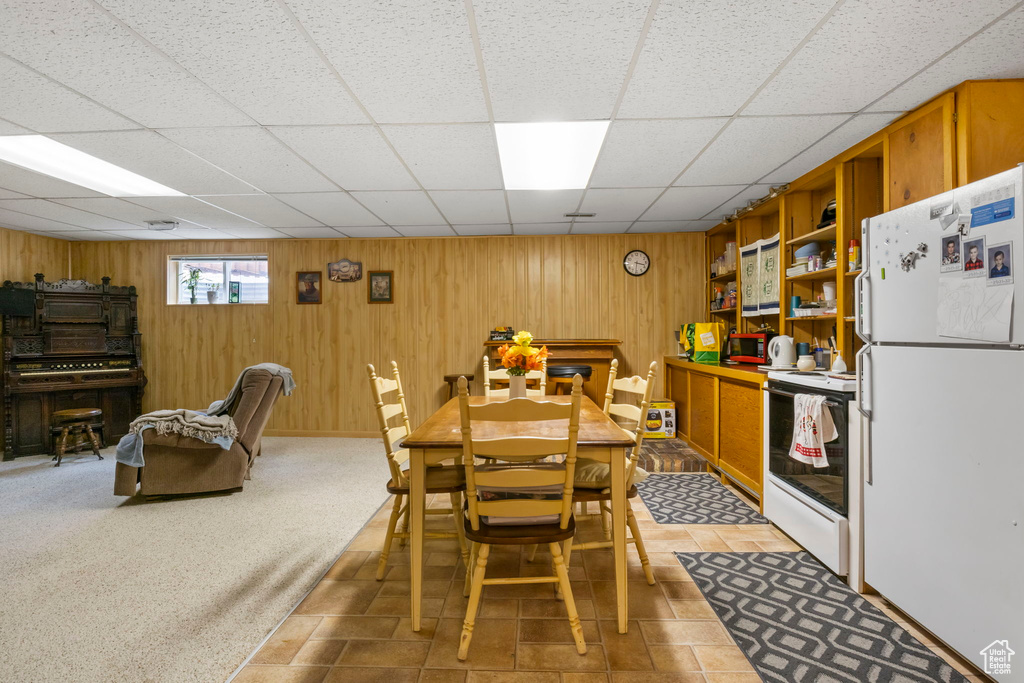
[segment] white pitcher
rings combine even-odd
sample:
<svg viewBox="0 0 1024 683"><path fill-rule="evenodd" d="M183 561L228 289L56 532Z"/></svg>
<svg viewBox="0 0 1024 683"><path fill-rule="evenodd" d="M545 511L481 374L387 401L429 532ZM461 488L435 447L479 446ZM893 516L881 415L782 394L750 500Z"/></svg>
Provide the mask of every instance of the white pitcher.
<svg viewBox="0 0 1024 683"><path fill-rule="evenodd" d="M769 344L768 349L769 359L773 367L790 367L795 363L796 359L794 340L791 336L781 335L773 338Z"/></svg>

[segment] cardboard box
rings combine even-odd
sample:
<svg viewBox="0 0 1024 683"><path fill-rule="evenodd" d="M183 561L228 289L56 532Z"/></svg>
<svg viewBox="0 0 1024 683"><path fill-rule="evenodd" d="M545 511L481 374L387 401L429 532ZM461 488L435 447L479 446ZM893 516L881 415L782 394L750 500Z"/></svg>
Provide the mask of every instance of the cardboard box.
<svg viewBox="0 0 1024 683"><path fill-rule="evenodd" d="M645 426L644 438L675 438L676 428L676 412L674 402L664 399L653 399L648 409Z"/></svg>

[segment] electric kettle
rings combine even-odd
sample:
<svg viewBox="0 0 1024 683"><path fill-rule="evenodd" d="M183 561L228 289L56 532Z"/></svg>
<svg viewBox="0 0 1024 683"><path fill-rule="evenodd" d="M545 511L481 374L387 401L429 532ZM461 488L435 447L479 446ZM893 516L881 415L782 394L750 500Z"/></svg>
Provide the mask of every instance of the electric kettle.
<svg viewBox="0 0 1024 683"><path fill-rule="evenodd" d="M773 338L769 344L768 349L768 355L772 367L791 367L796 361L794 341L792 337L784 335L780 335Z"/></svg>

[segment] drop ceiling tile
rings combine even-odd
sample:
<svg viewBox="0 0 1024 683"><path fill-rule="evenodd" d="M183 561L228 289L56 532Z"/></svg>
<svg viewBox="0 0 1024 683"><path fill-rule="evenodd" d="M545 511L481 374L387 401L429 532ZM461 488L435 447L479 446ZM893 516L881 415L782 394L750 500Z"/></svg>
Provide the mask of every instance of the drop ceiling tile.
<svg viewBox="0 0 1024 683"><path fill-rule="evenodd" d="M201 228L193 228L179 227L173 231L174 239L187 240L221 240L236 239L235 236L223 231Z"/></svg>
<svg viewBox="0 0 1024 683"><path fill-rule="evenodd" d="M52 135L53 139L160 183L185 194L234 194L251 193L255 190L249 185L206 162L152 131L132 131L64 134Z"/></svg>
<svg viewBox="0 0 1024 683"><path fill-rule="evenodd" d="M629 231L630 234L645 233L682 232L702 232L716 225L721 221L715 220L689 220L687 221L639 221L633 224Z"/></svg>
<svg viewBox="0 0 1024 683"><path fill-rule="evenodd" d="M780 184L792 181L872 135L900 115L896 113L885 113L883 114L862 114L854 117L817 143L762 178L762 182Z"/></svg>
<svg viewBox="0 0 1024 683"><path fill-rule="evenodd" d="M590 186L598 188L648 187L664 187L672 183L675 178L726 123L728 119L691 119L687 120L616 120L612 124L590 180Z"/></svg>
<svg viewBox="0 0 1024 683"><path fill-rule="evenodd" d="M445 220L437 211L425 192L419 191L398 191L394 192L352 192L353 197L369 209L386 223L393 226L432 225L444 224Z"/></svg>
<svg viewBox="0 0 1024 683"><path fill-rule="evenodd" d="M269 228L290 227L311 227L324 225L318 221L309 217L269 195L220 195L214 196L199 197L204 201L263 225Z"/></svg>
<svg viewBox="0 0 1024 683"><path fill-rule="evenodd" d="M180 236L177 236L178 230L168 231L134 230L127 230L125 231L110 231L110 234L116 235L119 239L128 240L170 241L182 239Z"/></svg>
<svg viewBox="0 0 1024 683"><path fill-rule="evenodd" d="M970 79L990 79L1017 78L1024 74L1024 41L1021 37L1024 33L1024 7L1012 13L898 88L869 107L868 111L892 111L909 110L930 99L935 95Z"/></svg>
<svg viewBox="0 0 1024 683"><path fill-rule="evenodd" d="M175 218L191 222L205 228L225 230L246 227L263 227L247 219L216 207L192 197L142 197L131 199L133 203L165 213ZM182 226L179 230L186 230Z"/></svg>
<svg viewBox="0 0 1024 683"><path fill-rule="evenodd" d="M240 227L238 228L225 228L223 231L239 239L284 239L289 237L289 236L275 229L264 227Z"/></svg>
<svg viewBox="0 0 1024 683"><path fill-rule="evenodd" d="M454 236L456 235L452 228L446 225L428 225L426 226L398 226L394 228L404 236L409 237L421 237Z"/></svg>
<svg viewBox="0 0 1024 683"><path fill-rule="evenodd" d="M340 191L336 192L277 194L276 198L306 214L328 226L366 226L378 224L383 224L372 213L362 206L348 194Z"/></svg>
<svg viewBox="0 0 1024 683"><path fill-rule="evenodd" d="M280 228L278 231L294 238L340 238L345 237L338 230L328 227L308 227L304 228Z"/></svg>
<svg viewBox="0 0 1024 683"><path fill-rule="evenodd" d="M452 225L453 229L458 235L467 236L492 235L508 235L512 234L511 224L505 223L503 224L488 224L466 225Z"/></svg>
<svg viewBox="0 0 1024 683"><path fill-rule="evenodd" d="M576 211L584 190L516 190L507 192L510 211L513 223L524 223L559 222L566 221L564 214Z"/></svg>
<svg viewBox="0 0 1024 683"><path fill-rule="evenodd" d="M650 3L643 0L565 0L555 3L544 0L474 0L475 14L494 118L498 121L557 121L610 118L645 22Z"/></svg>
<svg viewBox="0 0 1024 683"><path fill-rule="evenodd" d="M28 198L28 196L20 193L2 189L0 189L0 199Z"/></svg>
<svg viewBox="0 0 1024 683"><path fill-rule="evenodd" d="M383 132L424 188L428 190L461 189L499 189L503 188L497 149L493 129L490 124L452 124L448 125L382 126Z"/></svg>
<svg viewBox="0 0 1024 683"><path fill-rule="evenodd" d="M629 220L625 222L575 222L572 227L571 234L606 234L625 233L632 224Z"/></svg>
<svg viewBox="0 0 1024 683"><path fill-rule="evenodd" d="M713 209L745 189L745 186L712 186L708 187L669 187L665 194L640 218L645 221L682 221L699 219Z"/></svg>
<svg viewBox="0 0 1024 683"><path fill-rule="evenodd" d="M263 128L257 127L222 128L211 128L167 129L158 132L198 156L265 192L311 192L336 190L337 186L303 161Z"/></svg>
<svg viewBox="0 0 1024 683"><path fill-rule="evenodd" d="M572 224L568 222L554 223L517 223L513 224L513 230L514 234L523 235L541 235L568 234Z"/></svg>
<svg viewBox="0 0 1024 683"><path fill-rule="evenodd" d="M376 0L289 0L288 5L376 121L389 123L486 121L488 117L464 3L451 0L443 2L380 2Z"/></svg>
<svg viewBox="0 0 1024 683"><path fill-rule="evenodd" d="M144 229L147 221L181 220L169 214L120 199L108 197L98 197L96 198L86 198L54 199L53 202L91 213L115 219L122 222L131 224L133 229ZM185 226L195 225L186 222ZM111 227L111 231L117 229Z"/></svg>
<svg viewBox="0 0 1024 683"><path fill-rule="evenodd" d="M198 0L164 3L141 0L103 0L104 6L133 29L262 125L290 125L367 122L365 116L287 13L276 3L263 0L236 0L214 3Z"/></svg>
<svg viewBox="0 0 1024 683"><path fill-rule="evenodd" d="M114 228L131 229L139 226L104 216L91 213L75 208L41 199L22 199L0 200L0 207L8 210L57 221L81 228L104 230Z"/></svg>
<svg viewBox="0 0 1024 683"><path fill-rule="evenodd" d="M32 131L7 120L0 119L0 135L7 135L30 134Z"/></svg>
<svg viewBox="0 0 1024 683"><path fill-rule="evenodd" d="M348 237L357 238L397 237L401 237L401 234L389 226L376 226L362 227L339 227L338 230Z"/></svg>
<svg viewBox="0 0 1024 683"><path fill-rule="evenodd" d="M57 237L71 241L115 241L126 239L118 234L95 230L80 230L82 231L64 232L56 232L50 233L50 236Z"/></svg>
<svg viewBox="0 0 1024 683"><path fill-rule="evenodd" d="M0 188L34 197L50 198L55 197L105 197L101 193L48 176L37 173L9 164L0 162Z"/></svg>
<svg viewBox="0 0 1024 683"><path fill-rule="evenodd" d="M834 0L788 0L784 2L736 2L729 0L694 2L690 0L662 0L657 10L618 113L622 118L665 118L733 115L774 71L834 4Z"/></svg>
<svg viewBox="0 0 1024 683"><path fill-rule="evenodd" d="M579 211L585 213L596 213L595 218L577 218L575 223L595 221L635 221L664 190L663 186L656 188L596 189L587 190Z"/></svg>
<svg viewBox="0 0 1024 683"><path fill-rule="evenodd" d="M372 126L326 126L322 127L274 127L271 132L318 170L346 190L389 190L416 189L416 183L376 129Z"/></svg>
<svg viewBox="0 0 1024 683"><path fill-rule="evenodd" d="M705 218L719 222L722 216L726 214L730 214L737 209L747 206L750 200L757 199L764 197L770 192L772 186L765 184L759 184L750 186L717 207L709 211Z"/></svg>
<svg viewBox="0 0 1024 683"><path fill-rule="evenodd" d="M87 0L68 0L64 2L21 2L6 0L0 13L5 18L0 24L0 44L6 54L130 119L149 127L211 126L252 124L252 120L166 57L146 44L97 5Z"/></svg>
<svg viewBox="0 0 1024 683"><path fill-rule="evenodd" d="M755 98L744 112L748 114L855 112L864 108L1016 4L1017 0L978 0L970 3L968 12L962 0L935 0L925 3L894 3L890 0L860 0L843 4L829 20Z"/></svg>
<svg viewBox="0 0 1024 683"><path fill-rule="evenodd" d="M507 222L508 214L505 203L504 192L500 190L470 190L465 191L437 191L428 193L449 222L467 224L477 223L481 224Z"/></svg>
<svg viewBox="0 0 1024 683"><path fill-rule="evenodd" d="M42 133L93 130L138 129L139 125L31 70L6 57L0 56L0 83L3 83L4 95L0 102L0 117Z"/></svg>
<svg viewBox="0 0 1024 683"><path fill-rule="evenodd" d="M72 231L78 229L77 226L55 220L38 217L9 210L4 208L0 208L0 227L9 229L34 231L50 233L56 231Z"/></svg>
<svg viewBox="0 0 1024 683"><path fill-rule="evenodd" d="M847 115L811 116L744 118L735 119L715 141L683 174L675 184L681 186L750 184L802 151L848 119Z"/></svg>

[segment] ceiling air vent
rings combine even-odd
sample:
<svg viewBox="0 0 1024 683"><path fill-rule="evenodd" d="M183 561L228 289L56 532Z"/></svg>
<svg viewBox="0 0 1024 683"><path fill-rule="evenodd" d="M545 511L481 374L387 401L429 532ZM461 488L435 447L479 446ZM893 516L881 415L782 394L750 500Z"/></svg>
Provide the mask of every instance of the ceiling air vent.
<svg viewBox="0 0 1024 683"><path fill-rule="evenodd" d="M178 222L174 221L146 221L147 229L157 231L168 231L173 230L179 226Z"/></svg>
<svg viewBox="0 0 1024 683"><path fill-rule="evenodd" d="M572 218L592 218L596 216L596 213L571 212L573 213L565 213L563 217Z"/></svg>

